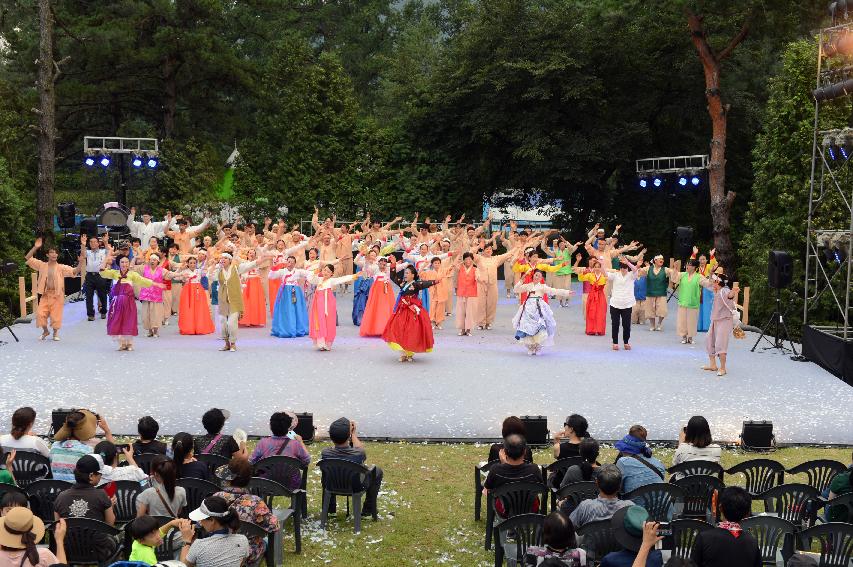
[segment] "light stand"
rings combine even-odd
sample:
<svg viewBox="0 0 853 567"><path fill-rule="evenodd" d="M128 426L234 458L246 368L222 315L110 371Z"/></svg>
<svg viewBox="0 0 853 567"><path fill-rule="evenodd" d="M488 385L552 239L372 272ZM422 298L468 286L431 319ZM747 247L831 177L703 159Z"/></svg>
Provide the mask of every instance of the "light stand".
<svg viewBox="0 0 853 567"><path fill-rule="evenodd" d="M787 309L783 313L781 307L780 289L776 287L775 309L762 328L762 332L752 348L750 352L754 352L763 338L771 345L763 348L765 350L775 349L784 354L791 353L797 358L799 355L792 340L791 340L785 320L787 313ZM772 325L773 329L773 341L770 340L769 331ZM785 340L789 343L790 349L784 346Z"/></svg>
<svg viewBox="0 0 853 567"><path fill-rule="evenodd" d="M17 269L16 263L7 260L0 263L0 275L7 276L15 273ZM11 321L4 319L0 320L0 331L7 329L16 342L21 342L12 329L11 326L14 321L14 317ZM10 298L9 305L9 317L13 317L13 308ZM0 340L0 346L7 344L7 341Z"/></svg>

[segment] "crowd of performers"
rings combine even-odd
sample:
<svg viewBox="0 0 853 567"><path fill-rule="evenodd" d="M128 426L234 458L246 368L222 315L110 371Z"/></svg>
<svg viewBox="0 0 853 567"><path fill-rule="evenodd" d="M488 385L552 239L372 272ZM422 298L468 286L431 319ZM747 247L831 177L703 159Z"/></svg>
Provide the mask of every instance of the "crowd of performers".
<svg viewBox="0 0 853 567"><path fill-rule="evenodd" d="M584 242L570 243L556 231L519 230L514 222L490 235L483 235L492 218L479 227L464 224L464 216L452 224L450 215L440 223L412 221L409 226L398 226L399 217L384 225L367 217L362 223L340 224L333 217L321 222L315 209L311 237L301 233L298 227L266 219L262 227L246 222L213 226L209 218L194 226L179 215L156 222L145 212L138 222L133 208L127 224L134 239L115 249L107 238L81 238L82 250L77 268L57 263L56 249L46 250L46 262L33 257L42 244L39 238L27 256L28 265L38 272L37 291L40 296L36 317L42 340L49 338L48 319L53 330L53 340L59 340L64 296L63 277L83 276L88 320L95 320L95 295L101 317L107 319L107 331L123 351L132 351L139 320L148 337L159 338L159 331L176 314L180 335L214 334L218 318L224 351L236 351L240 327L270 327L271 335L283 339L308 336L319 351L331 350L340 320L336 295L353 292L351 319L362 337L380 337L400 354L400 362L412 361L415 354L432 351L435 330L442 330L453 309L458 336L469 336L474 328L488 331L494 325L498 298L498 268L503 266L507 298L516 293L520 302L513 320L515 336L533 356L552 343L557 329L550 301L556 298L559 306L568 308L573 274L582 282L582 309L587 335L604 335L609 310L613 350L619 350L620 329L623 349L630 350L631 325L648 321L648 330L661 332L671 288L678 291L677 333L683 344L692 344L697 332L707 332L708 370L725 374L726 351L739 289L731 286L712 249L707 257L695 249L683 272L676 261L665 267L662 254L646 261L647 250L637 241L619 245L619 225L608 238L597 224ZM171 243L168 250L160 249L164 236Z"/></svg>

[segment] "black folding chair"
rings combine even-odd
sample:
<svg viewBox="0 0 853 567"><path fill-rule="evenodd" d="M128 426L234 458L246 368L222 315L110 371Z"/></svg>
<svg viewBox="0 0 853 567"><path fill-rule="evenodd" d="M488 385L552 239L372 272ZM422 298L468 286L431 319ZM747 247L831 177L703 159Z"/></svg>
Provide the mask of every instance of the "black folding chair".
<svg viewBox="0 0 853 567"><path fill-rule="evenodd" d="M39 453L18 450L12 463L12 467L16 483L20 488L25 489L32 483L39 480L52 478L50 463L50 459Z"/></svg>
<svg viewBox="0 0 853 567"><path fill-rule="evenodd" d="M542 465L542 474L550 491L550 500L552 510L556 503L556 495L566 471L572 466L581 464L585 461L582 457L576 456L559 459L547 465Z"/></svg>
<svg viewBox="0 0 853 567"><path fill-rule="evenodd" d="M54 502L59 493L72 487L72 483L60 480L44 479L32 483L27 487L26 492L31 509L35 515L41 519L44 523L49 523L55 521L54 508Z"/></svg>
<svg viewBox="0 0 853 567"><path fill-rule="evenodd" d="M200 479L192 478L181 478L176 481L176 485L184 488L186 492L187 504L183 512L182 517L188 517L189 513L199 507L203 500L208 496L220 491L220 487L211 482Z"/></svg>
<svg viewBox="0 0 853 567"><path fill-rule="evenodd" d="M764 503L765 512L774 514L783 519L790 521L799 529L805 528L814 523L820 495L816 487L805 484L792 483L778 486L767 491L760 496Z"/></svg>
<svg viewBox="0 0 853 567"><path fill-rule="evenodd" d="M199 462L203 462L207 465L215 484L222 485L219 479L215 473L218 467L229 464L229 459L219 454L210 453L208 454L196 454L195 457Z"/></svg>
<svg viewBox="0 0 853 567"><path fill-rule="evenodd" d="M366 487L361 490L355 489L359 484L364 488L364 482L371 473L371 469L363 465L343 459L325 458L316 463L322 472L321 480L323 491L320 526L325 529L331 502L337 496L347 496L347 509L349 513L349 498L352 498L353 504L354 528L356 534L361 532L361 520L362 500L366 495ZM374 510L372 516L374 521L378 520L377 510Z"/></svg>
<svg viewBox="0 0 853 567"><path fill-rule="evenodd" d="M292 517L295 542L295 550L297 554L301 553L301 515L300 511L302 499L304 494L300 488L292 492L288 487L268 478L252 477L247 488L250 493L263 498L267 505L277 518L280 526L284 526L286 520ZM274 508L274 497L285 497L290 498L291 508Z"/></svg>
<svg viewBox="0 0 853 567"><path fill-rule="evenodd" d="M796 529L791 522L775 516L752 516L741 520L741 527L753 536L758 544L762 557L762 565L769 567L777 567L777 554L782 553L784 561L784 549L792 549L793 545L792 539Z"/></svg>
<svg viewBox="0 0 853 567"><path fill-rule="evenodd" d="M549 489L542 483L518 482L511 482L489 491L488 495L487 506L485 549L491 549L491 540L495 523L498 516L497 505L499 501L502 511L501 519L507 519L520 514L537 513L545 515L546 505Z"/></svg>
<svg viewBox="0 0 853 567"><path fill-rule="evenodd" d="M705 475L714 476L723 481L724 468L718 462L703 460L693 460L676 464L666 470L672 477L676 476L679 478L692 475Z"/></svg>
<svg viewBox="0 0 853 567"><path fill-rule="evenodd" d="M515 566L521 567L525 565L524 559L529 546L542 546L544 522L545 517L540 514L519 514L505 520L494 526L495 552L495 567L502 567L506 558L512 557ZM511 555L506 552L510 551Z"/></svg>
<svg viewBox="0 0 853 567"><path fill-rule="evenodd" d="M154 453L145 453L138 455L134 456L134 460L139 468L141 468L146 474L151 475L151 467L153 460L157 457L162 455Z"/></svg>
<svg viewBox="0 0 853 567"><path fill-rule="evenodd" d="M123 551L119 541L121 530L97 520L86 518L66 518L67 530L64 543L68 565L95 565L104 566L113 563Z"/></svg>
<svg viewBox="0 0 853 567"><path fill-rule="evenodd" d="M158 561L162 561L175 560L179 554L183 543L181 539L181 535L179 530L173 529L163 537L163 542L155 550L155 554ZM175 518L166 516L152 516L157 522L160 528Z"/></svg>
<svg viewBox="0 0 853 567"><path fill-rule="evenodd" d="M493 460L480 465L479 464L474 466L474 517L475 521L479 521L481 517L483 483L491 468L501 462L498 460Z"/></svg>
<svg viewBox="0 0 853 567"><path fill-rule="evenodd" d="M691 555L696 543L698 535L703 531L714 528L714 526L706 522L693 519L675 519L670 524L672 530L671 543L671 556L688 559Z"/></svg>
<svg viewBox="0 0 853 567"><path fill-rule="evenodd" d="M25 498L27 498L27 494L25 490L15 485L10 484L0 483L0 500L7 493L16 493L21 495Z"/></svg>
<svg viewBox="0 0 853 567"><path fill-rule="evenodd" d="M834 460L824 459L818 459L805 462L789 469L785 472L790 475L805 474L807 481L805 484L815 487L820 494L829 486L834 476L839 473L846 471L846 466L842 463Z"/></svg>
<svg viewBox="0 0 853 567"><path fill-rule="evenodd" d="M718 516L718 511L715 505L715 495L719 495L725 487L724 483L716 476L700 474L695 474L681 478L671 483L684 490L685 498L681 517L694 519L716 523Z"/></svg>
<svg viewBox="0 0 853 567"><path fill-rule="evenodd" d="M116 489L115 496L116 502L114 507L116 518L116 524L121 525L129 523L136 517L137 513L136 500L138 495L142 490L140 483L135 481L115 481Z"/></svg>
<svg viewBox="0 0 853 567"><path fill-rule="evenodd" d="M272 533L268 532L262 527L254 523L241 520L238 532L244 535L248 538L261 538L266 540L266 546L263 560L264 558L267 567L279 567L282 563L282 558L280 534L281 530ZM250 567L257 567L261 562L260 558L255 564L246 564Z"/></svg>
<svg viewBox="0 0 853 567"><path fill-rule="evenodd" d="M568 484L562 487L558 490L556 496L558 501L567 500L566 512L570 513L584 500L596 499L600 493L597 484L592 481L585 481ZM556 506L553 510L557 510Z"/></svg>
<svg viewBox="0 0 853 567"><path fill-rule="evenodd" d="M806 551L812 550L814 540L817 540L819 551L818 566L823 567L848 567L853 559L853 525L839 522L830 522L805 529L798 534L799 549Z"/></svg>
<svg viewBox="0 0 853 567"><path fill-rule="evenodd" d="M853 491L836 497L821 503L820 506L826 510L828 522L840 522L853 524Z"/></svg>
<svg viewBox="0 0 853 567"><path fill-rule="evenodd" d="M724 472L728 475L735 475L740 474L744 475L745 480L744 487L754 499L768 490L784 483L785 467L777 461L770 459L752 459L736 464Z"/></svg>
<svg viewBox="0 0 853 567"><path fill-rule="evenodd" d="M685 490L673 484L660 482L642 486L625 495L624 499L632 501L636 504L645 508L649 514L649 521L662 522L668 522L675 518L680 517L685 501Z"/></svg>
<svg viewBox="0 0 853 567"><path fill-rule="evenodd" d="M610 519L606 519L587 523L576 530L576 533L579 537L579 546L586 551L588 561L590 565L598 565L604 556L611 552L622 550L622 545L616 540L612 528Z"/></svg>
<svg viewBox="0 0 853 567"><path fill-rule="evenodd" d="M301 505L299 509L303 518L308 516L307 493L308 465L295 458L281 455L274 455L259 460L255 465L255 476L270 479L287 487L291 486L291 479L295 476L299 476L299 487L295 493L299 494ZM297 504L293 501L292 507Z"/></svg>

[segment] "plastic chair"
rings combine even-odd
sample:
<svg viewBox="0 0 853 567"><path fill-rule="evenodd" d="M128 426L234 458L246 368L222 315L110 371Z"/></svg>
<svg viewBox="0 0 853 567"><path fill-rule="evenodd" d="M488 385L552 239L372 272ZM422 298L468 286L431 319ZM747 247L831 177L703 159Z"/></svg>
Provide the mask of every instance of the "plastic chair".
<svg viewBox="0 0 853 567"><path fill-rule="evenodd" d="M606 519L587 523L576 530L576 533L579 537L579 546L586 551L587 557L590 565L595 564L599 564L604 556L610 552L622 550L622 545L615 538L611 525L611 519Z"/></svg>
<svg viewBox="0 0 853 567"><path fill-rule="evenodd" d="M19 494L27 498L27 494L25 490L17 486L10 484L0 483L0 500L7 493L11 492Z"/></svg>
<svg viewBox="0 0 853 567"><path fill-rule="evenodd" d="M735 465L725 471L727 475L743 474L745 478L745 489L754 499L768 490L784 483L785 467L777 461L769 459L751 459Z"/></svg>
<svg viewBox="0 0 853 567"><path fill-rule="evenodd" d="M138 455L134 456L134 460L139 468L141 468L146 474L151 475L151 465L154 459L155 458L161 455L154 453L145 453Z"/></svg>
<svg viewBox="0 0 853 567"><path fill-rule="evenodd" d="M846 466L842 463L834 460L824 459L819 459L805 462L786 471L789 475L805 474L807 479L807 484L816 488L820 494L829 486L834 476L839 473L846 471Z"/></svg>
<svg viewBox="0 0 853 567"><path fill-rule="evenodd" d="M363 465L343 459L325 458L316 463L322 472L322 483L323 491L320 527L325 529L331 502L336 496L345 496L353 500L354 530L356 534L361 532L361 519L362 499L366 494L366 490L357 490L353 487L360 483L362 487L365 480L371 473L371 469ZM375 509L372 516L375 522L378 518Z"/></svg>
<svg viewBox="0 0 853 567"><path fill-rule="evenodd" d="M67 531L64 542L68 565L109 565L118 558L122 551L122 547L118 543L118 536L122 533L119 529L97 520L86 518L66 518ZM111 542L115 542L115 550L110 550Z"/></svg>
<svg viewBox="0 0 853 567"><path fill-rule="evenodd" d="M264 500L269 508L276 516L281 526L292 516L295 544L295 550L297 554L301 553L301 521L300 504L304 496L303 490L299 489L292 491L286 486L268 478L252 477L247 488L250 493L260 497ZM274 497L289 497L291 502L291 508L274 508Z"/></svg>
<svg viewBox="0 0 853 567"><path fill-rule="evenodd" d="M741 520L741 527L750 533L757 541L762 557L762 565L769 567L777 567L777 555L792 544L792 538L796 528L791 522L774 516L752 516Z"/></svg>
<svg viewBox="0 0 853 567"><path fill-rule="evenodd" d="M20 488L25 489L32 483L38 480L47 479L52 477L50 465L50 459L39 453L18 450L12 463L12 467L16 483Z"/></svg>
<svg viewBox="0 0 853 567"><path fill-rule="evenodd" d="M547 465L542 465L542 476L550 490L551 495L550 498L552 510L556 503L556 493L559 488L566 470L572 466L581 464L585 460L581 457L576 456L559 459Z"/></svg>
<svg viewBox="0 0 853 567"><path fill-rule="evenodd" d="M715 505L715 494L720 494L726 485L716 476L700 474L695 474L680 478L672 483L684 490L685 495L684 508L680 516L684 517L716 523L718 516L718 511Z"/></svg>
<svg viewBox="0 0 853 567"><path fill-rule="evenodd" d="M765 512L774 514L781 518L789 521L799 528L812 524L816 515L817 505L819 498L819 493L816 487L805 484L792 483L778 486L767 491L760 496L764 503Z"/></svg>
<svg viewBox="0 0 853 567"><path fill-rule="evenodd" d="M270 533L260 526L251 522L241 520L238 533L245 535L248 538L262 538L267 540L264 558L267 567L279 567L283 563L282 551L281 530ZM257 567L261 562L260 558L255 564L246 564L250 567Z"/></svg>
<svg viewBox="0 0 853 567"><path fill-rule="evenodd" d="M685 500L685 494L684 489L673 484L660 482L642 486L625 495L624 499L632 501L636 504L644 507L649 512L649 521L668 522L672 519L680 516Z"/></svg>
<svg viewBox="0 0 853 567"><path fill-rule="evenodd" d="M138 495L142 490L140 483L135 481L115 481L116 491L115 495L116 501L114 506L116 518L116 524L125 524L130 522L137 516L136 500Z"/></svg>
<svg viewBox="0 0 853 567"><path fill-rule="evenodd" d="M54 508L54 502L59 493L72 487L72 483L60 480L44 479L32 483L27 487L26 492L31 509L36 516L40 518L43 522L48 523L55 521Z"/></svg>
<svg viewBox="0 0 853 567"><path fill-rule="evenodd" d="M568 508L567 512L571 513L583 500L596 499L600 493L597 484L592 481L583 481L569 484L560 488L556 493L557 501L565 499L568 503ZM556 510L555 506L552 510Z"/></svg>
<svg viewBox="0 0 853 567"><path fill-rule="evenodd" d="M672 476L679 475L680 478L692 475L705 475L714 476L723 481L724 468L717 462L705 460L693 460L676 464L666 470Z"/></svg>
<svg viewBox="0 0 853 567"><path fill-rule="evenodd" d="M179 530L176 529L171 531L163 537L163 543L155 549L155 554L158 561L162 561L175 560L179 555L182 545L181 535ZM166 516L152 516L157 522L159 527L162 527L174 518Z"/></svg>
<svg viewBox="0 0 853 567"><path fill-rule="evenodd" d="M188 517L188 513L199 507L203 500L208 496L220 491L220 487L213 483L205 480L193 478L181 478L176 481L176 485L184 488L186 492L187 504L183 512L182 517Z"/></svg>
<svg viewBox="0 0 853 567"><path fill-rule="evenodd" d="M801 550L811 551L812 540L817 540L820 548L818 563L819 567L848 567L853 559L853 525L839 522L832 522L808 528L799 533L798 541Z"/></svg>
<svg viewBox="0 0 853 567"><path fill-rule="evenodd" d="M291 457L279 455L274 455L262 459L255 463L255 476L270 479L286 487L290 486L291 480L294 473L298 474L300 478L299 486L301 505L300 511L302 517L307 517L307 490L308 466L298 459ZM292 502L292 507L297 503Z"/></svg>
<svg viewBox="0 0 853 567"><path fill-rule="evenodd" d="M196 454L195 457L199 462L205 463L208 467L214 480L215 478L214 484L221 484L218 478L215 474L217 468L228 464L230 460L222 455L211 453L203 453L201 454Z"/></svg>
<svg viewBox="0 0 853 567"><path fill-rule="evenodd" d="M538 513L544 515L549 489L542 483L518 482L511 482L489 491L487 505L485 549L491 549L493 529L498 516L496 508L497 501L501 502L503 509L503 520L514 516L534 512L538 503Z"/></svg>
<svg viewBox="0 0 853 567"><path fill-rule="evenodd" d="M495 465L501 462L498 460L494 460L481 465L474 465L474 517L475 521L479 521L481 517L483 482L488 473L494 465Z"/></svg>
<svg viewBox="0 0 853 567"><path fill-rule="evenodd" d="M540 514L519 514L505 520L494 526L495 552L495 567L502 567L505 557L509 566L523 567L525 564L524 559L529 546L542 546L544 522L545 517ZM514 553L511 558L506 551L514 547Z"/></svg>
<svg viewBox="0 0 853 567"><path fill-rule="evenodd" d="M821 503L820 506L824 508L827 512L827 518L833 522L840 522L853 524L853 492L848 492L832 499ZM830 514L837 515L841 517L831 518Z"/></svg>
<svg viewBox="0 0 853 567"><path fill-rule="evenodd" d="M693 519L676 519L671 522L670 526L672 530L672 547L671 556L688 559L690 557L697 540L698 535L703 531L714 528L714 526L706 522Z"/></svg>

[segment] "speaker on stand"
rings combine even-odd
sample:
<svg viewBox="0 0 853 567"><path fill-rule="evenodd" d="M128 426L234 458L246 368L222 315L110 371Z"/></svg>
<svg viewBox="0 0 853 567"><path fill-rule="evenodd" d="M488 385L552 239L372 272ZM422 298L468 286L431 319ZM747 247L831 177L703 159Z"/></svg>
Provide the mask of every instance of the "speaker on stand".
<svg viewBox="0 0 853 567"><path fill-rule="evenodd" d="M692 251L694 239L694 231L692 227L681 226L676 228L675 235L675 248L678 259L684 261L692 255ZM679 284L676 282L667 299L668 302L675 294Z"/></svg>
<svg viewBox="0 0 853 567"><path fill-rule="evenodd" d="M763 348L763 350L775 349L783 353L792 353L796 358L800 357L790 336L785 320L787 310L783 311L780 296L781 289L787 288L792 283L793 267L793 261L791 255L784 251L774 251L770 250L768 258L768 284L771 289L775 289L775 309L763 327L761 334L750 351L754 352L760 342L764 339L771 345ZM784 345L786 340L791 348ZM772 342L769 338L772 329Z"/></svg>

